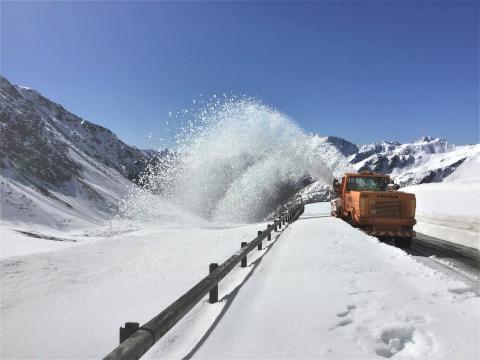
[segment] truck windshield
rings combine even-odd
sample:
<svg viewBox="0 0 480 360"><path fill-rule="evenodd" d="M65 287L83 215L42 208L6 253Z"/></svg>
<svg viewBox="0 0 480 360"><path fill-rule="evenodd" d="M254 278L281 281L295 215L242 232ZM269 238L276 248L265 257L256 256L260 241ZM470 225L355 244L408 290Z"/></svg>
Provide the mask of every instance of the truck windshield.
<svg viewBox="0 0 480 360"><path fill-rule="evenodd" d="M388 178L380 177L349 177L348 180L346 190L349 191L353 190L354 191L387 191L388 182Z"/></svg>

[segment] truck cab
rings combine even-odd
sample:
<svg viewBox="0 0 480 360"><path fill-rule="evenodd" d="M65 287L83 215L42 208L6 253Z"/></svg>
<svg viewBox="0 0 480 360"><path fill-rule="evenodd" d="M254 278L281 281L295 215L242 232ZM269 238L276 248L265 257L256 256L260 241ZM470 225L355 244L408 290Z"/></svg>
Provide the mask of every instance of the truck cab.
<svg viewBox="0 0 480 360"><path fill-rule="evenodd" d="M412 228L416 223L415 217L416 201L414 194L397 191L399 187L386 175L367 172L361 173L348 173L343 176L341 182L334 180L333 187L337 197L332 202L332 215L342 218L370 235L383 239L390 238L394 240L396 245L403 248L409 248L412 238L416 235Z"/></svg>

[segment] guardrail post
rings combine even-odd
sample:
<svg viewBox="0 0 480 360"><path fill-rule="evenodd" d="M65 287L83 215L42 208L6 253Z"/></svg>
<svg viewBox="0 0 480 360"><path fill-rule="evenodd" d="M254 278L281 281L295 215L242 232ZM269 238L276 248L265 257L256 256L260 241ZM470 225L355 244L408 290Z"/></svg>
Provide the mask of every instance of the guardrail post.
<svg viewBox="0 0 480 360"><path fill-rule="evenodd" d="M209 293L209 303L212 304L218 302L218 283ZM211 263L209 266L209 273L211 273L215 271L218 267L218 264L216 263Z"/></svg>
<svg viewBox="0 0 480 360"><path fill-rule="evenodd" d="M262 250L262 241L260 241L257 248L258 250ZM263 232L262 231L258 231L258 236L261 236Z"/></svg>
<svg viewBox="0 0 480 360"><path fill-rule="evenodd" d="M281 218L279 219L278 228L280 231L282 224Z"/></svg>
<svg viewBox="0 0 480 360"><path fill-rule="evenodd" d="M268 232L267 240L270 241L271 239L271 231ZM273 226L271 225L267 225L268 229L271 230L269 229Z"/></svg>
<svg viewBox="0 0 480 360"><path fill-rule="evenodd" d="M139 323L133 322L127 322L126 324L125 322L125 327L120 327L120 337L119 335L120 344L122 343L130 337L134 333L139 329Z"/></svg>
<svg viewBox="0 0 480 360"><path fill-rule="evenodd" d="M247 256L243 257L245 258L242 258L241 262L241 266L242 268L247 267ZM241 242L241 248L243 248L247 246L247 242Z"/></svg>

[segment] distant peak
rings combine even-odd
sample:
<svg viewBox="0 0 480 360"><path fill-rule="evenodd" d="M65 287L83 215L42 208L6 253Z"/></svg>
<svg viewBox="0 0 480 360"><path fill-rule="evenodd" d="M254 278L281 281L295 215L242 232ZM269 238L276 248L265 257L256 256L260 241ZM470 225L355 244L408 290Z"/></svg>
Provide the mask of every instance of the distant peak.
<svg viewBox="0 0 480 360"><path fill-rule="evenodd" d="M374 144L385 145L393 145L397 146L401 145L401 143L397 141L389 141L384 140L380 141Z"/></svg>
<svg viewBox="0 0 480 360"><path fill-rule="evenodd" d="M324 138L326 142L332 145L338 149L344 156L349 156L359 151L358 146L343 138L335 136L327 136Z"/></svg>
<svg viewBox="0 0 480 360"><path fill-rule="evenodd" d="M427 136L423 136L414 141L414 143L421 143L438 142L447 142L445 141L447 140L436 137Z"/></svg>

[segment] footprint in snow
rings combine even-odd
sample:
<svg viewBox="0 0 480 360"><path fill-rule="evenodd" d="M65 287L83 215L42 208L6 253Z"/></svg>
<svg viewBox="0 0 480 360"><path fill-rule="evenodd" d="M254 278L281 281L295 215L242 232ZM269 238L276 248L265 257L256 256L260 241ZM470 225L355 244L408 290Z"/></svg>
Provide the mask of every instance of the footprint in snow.
<svg viewBox="0 0 480 360"><path fill-rule="evenodd" d="M341 327L349 325L353 323L354 321L350 318L346 318L341 320L336 324L336 325L330 328L329 329L329 330L333 330L339 327Z"/></svg>
<svg viewBox="0 0 480 360"><path fill-rule="evenodd" d="M341 326L345 326L353 323L353 320L349 318L345 319L344 319L339 322L338 321L337 327Z"/></svg>
<svg viewBox="0 0 480 360"><path fill-rule="evenodd" d="M336 316L340 318L343 318L351 314L352 310L356 309L356 306L354 305L347 305L347 310L337 313ZM335 328L341 327L352 324L353 322L354 321L350 318L347 318L340 320L335 326L329 329L330 330L337 329Z"/></svg>
<svg viewBox="0 0 480 360"><path fill-rule="evenodd" d="M347 310L345 311L340 312L335 315L338 317L344 317L348 315L349 315L352 310L356 309L356 306L354 305L347 305Z"/></svg>
<svg viewBox="0 0 480 360"><path fill-rule="evenodd" d="M408 326L394 326L383 329L378 339L379 345L375 350L376 354L383 357L390 358L403 350L408 346L412 350L419 355L420 358L424 357L434 348L435 339L432 333L421 331L412 326Z"/></svg>
<svg viewBox="0 0 480 360"><path fill-rule="evenodd" d="M469 292L474 292L472 286L460 286L456 287L450 287L448 288L448 292L456 294L461 294L459 295Z"/></svg>
<svg viewBox="0 0 480 360"><path fill-rule="evenodd" d="M382 330L379 340L382 344L375 349L376 354L383 357L389 358L401 351L402 351L407 343L412 342L412 339L415 328L413 327L406 327L398 326L396 327L392 327Z"/></svg>

